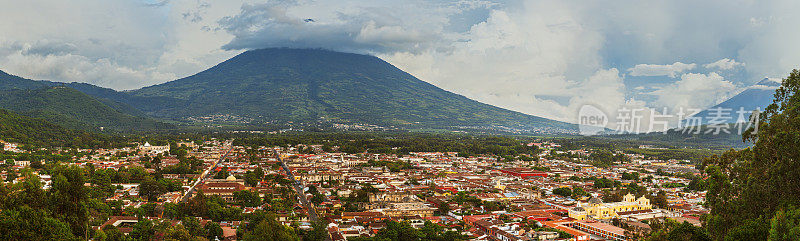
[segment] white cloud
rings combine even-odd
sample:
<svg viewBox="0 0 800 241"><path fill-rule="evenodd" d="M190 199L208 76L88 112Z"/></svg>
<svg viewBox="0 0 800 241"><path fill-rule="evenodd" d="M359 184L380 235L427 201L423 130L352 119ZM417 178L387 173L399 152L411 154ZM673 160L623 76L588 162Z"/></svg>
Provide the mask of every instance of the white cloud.
<svg viewBox="0 0 800 241"><path fill-rule="evenodd" d="M671 110L682 108L688 108L705 109L721 102L737 94L740 89L715 72L707 74L689 73L681 75L681 79L676 82L649 93L657 97L655 104L656 107L667 107Z"/></svg>
<svg viewBox="0 0 800 241"><path fill-rule="evenodd" d="M750 89L767 90L775 90L779 88L779 86L775 86L759 85L753 85L746 88Z"/></svg>
<svg viewBox="0 0 800 241"><path fill-rule="evenodd" d="M663 76L676 77L676 75L693 69L697 66L693 63L687 64L679 62L675 62L675 63L667 65L649 64L638 64L628 70L632 76Z"/></svg>
<svg viewBox="0 0 800 241"><path fill-rule="evenodd" d="M725 70L729 70L739 66L745 66L745 64L744 63L736 62L735 60L727 58L724 58L719 60L712 63L706 64L702 67L709 69L716 68L716 69Z"/></svg>
<svg viewBox="0 0 800 241"><path fill-rule="evenodd" d="M766 78L759 82L754 85L748 87L748 89L771 90L775 90L779 88L782 84L784 80L777 78Z"/></svg>
<svg viewBox="0 0 800 241"><path fill-rule="evenodd" d="M576 17L571 15L569 6L561 3L528 3L508 10L493 10L485 21L472 26L467 32L459 35L460 40L444 48L433 48L420 53L406 52L378 55L388 61L424 80L443 88L489 104L549 118L573 122L578 110L576 106L585 102L594 102L603 107L612 107L624 102L624 85L617 69L603 69L600 64L600 57L597 53L601 47L602 37L597 33L583 28Z"/></svg>
<svg viewBox="0 0 800 241"><path fill-rule="evenodd" d="M760 6L767 8L763 16L759 18L759 24L748 28L751 34L747 36L749 41L743 43L742 47L736 50L737 58L748 65L745 67L753 79L765 76L774 77L786 77L791 70L800 68L800 55L795 53L800 53L800 45L796 44L796 40L800 38L800 31L797 27L797 23L800 22L800 15L796 14L796 9L800 8L800 1L778 1L772 2L765 6Z"/></svg>
<svg viewBox="0 0 800 241"><path fill-rule="evenodd" d="M0 36L0 70L27 78L71 82L84 82L117 89L130 89L161 83L198 72L236 54L241 51L225 51L218 48L232 38L226 34L203 30L210 22L200 18L184 19L182 14L202 7L207 4L193 0L167 1L149 5L138 1L107 1L97 0L70 2L58 1L35 1L22 3L0 0L0 16L5 24L0 24L0 32L9 33ZM237 12L242 3L236 3L226 7L227 1L213 6L216 8L196 12L210 17L213 25L218 18Z"/></svg>
<svg viewBox="0 0 800 241"><path fill-rule="evenodd" d="M24 73L35 76L43 76L43 78L33 78L40 79L50 79L66 81L74 81L89 82L101 86L112 86L134 88L143 80L169 80L177 78L174 74L168 73L162 73L153 69L133 69L129 67L121 65L107 58L102 58L93 60L85 56L72 54L54 55L27 55L20 53L4 56L7 62L4 67L15 71L11 73Z"/></svg>

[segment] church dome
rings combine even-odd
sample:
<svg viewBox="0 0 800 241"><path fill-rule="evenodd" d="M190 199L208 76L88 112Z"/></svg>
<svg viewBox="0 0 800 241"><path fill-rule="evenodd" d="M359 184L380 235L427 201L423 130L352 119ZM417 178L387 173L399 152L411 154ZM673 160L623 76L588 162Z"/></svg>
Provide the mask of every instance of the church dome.
<svg viewBox="0 0 800 241"><path fill-rule="evenodd" d="M238 180L232 175L229 175L226 179L228 181L234 181Z"/></svg>

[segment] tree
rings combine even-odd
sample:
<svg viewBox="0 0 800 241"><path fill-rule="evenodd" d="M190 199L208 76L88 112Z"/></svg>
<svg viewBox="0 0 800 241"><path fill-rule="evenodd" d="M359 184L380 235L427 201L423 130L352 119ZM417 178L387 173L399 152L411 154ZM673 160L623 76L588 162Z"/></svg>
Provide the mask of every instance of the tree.
<svg viewBox="0 0 800 241"><path fill-rule="evenodd" d="M108 225L101 231L103 231L105 235L105 240L103 241L131 241L132 239L120 231L114 226L112 225Z"/></svg>
<svg viewBox="0 0 800 241"><path fill-rule="evenodd" d="M479 206L481 202L481 200L473 196L469 195L465 192L461 191L463 192L458 192L456 195L452 196L451 200L459 204L460 205L467 203L471 204L473 206Z"/></svg>
<svg viewBox="0 0 800 241"><path fill-rule="evenodd" d="M579 187L574 187L572 191L572 195L571 195L573 199L578 199L588 195L588 194L583 188Z"/></svg>
<svg viewBox="0 0 800 241"><path fill-rule="evenodd" d="M169 218L177 219L181 219L184 215L183 211L183 207L184 207L182 203L180 204L168 203L164 203L163 206L163 216Z"/></svg>
<svg viewBox="0 0 800 241"><path fill-rule="evenodd" d="M605 178L593 178L593 187L596 188L612 188L621 185L621 183L618 183L613 180L612 180Z"/></svg>
<svg viewBox="0 0 800 241"><path fill-rule="evenodd" d="M129 233L129 237L133 238L137 240L151 240L155 234L155 230L153 226L153 222L146 218L140 217L137 223L133 227L132 231Z"/></svg>
<svg viewBox="0 0 800 241"><path fill-rule="evenodd" d="M650 226L654 228L650 237L646 240L653 241L709 241L711 240L703 229L695 226L687 222L679 223L671 219L667 219L662 223L655 222Z"/></svg>
<svg viewBox="0 0 800 241"><path fill-rule="evenodd" d="M10 200L15 201L15 203L8 206L14 207L12 206L27 205L36 209L40 209L45 208L47 200L46 196L46 192L42 189L43 185L41 181L38 176L29 172L24 174L25 181L21 183L21 187L18 186L14 189L21 189L21 191L15 195L18 197L9 199Z"/></svg>
<svg viewBox="0 0 800 241"><path fill-rule="evenodd" d="M163 228L162 236L161 240L178 240L197 241L201 240L197 237L192 235L182 224L177 224L179 225L172 226L160 227Z"/></svg>
<svg viewBox="0 0 800 241"><path fill-rule="evenodd" d="M447 201L443 201L439 204L438 209L438 211L440 215L446 215L451 211L449 203Z"/></svg>
<svg viewBox="0 0 800 241"><path fill-rule="evenodd" d="M483 201L483 206L485 210L485 211L490 212L499 211L504 209L504 206L500 203L499 202L485 201L484 203Z"/></svg>
<svg viewBox="0 0 800 241"><path fill-rule="evenodd" d="M295 232L293 228L284 225L278 222L275 218L274 214L269 214L263 219L250 231L244 234L243 240L248 241L284 241L282 240L290 241L294 240L295 241L299 240L299 238Z"/></svg>
<svg viewBox="0 0 800 241"><path fill-rule="evenodd" d="M771 219L770 224L769 236L768 241L783 241L800 240L800 209L791 207L787 210L779 210L773 218Z"/></svg>
<svg viewBox="0 0 800 241"><path fill-rule="evenodd" d="M552 191L553 193L553 194L565 197L569 197L572 195L572 191L570 188L566 187L560 187L562 188L557 188Z"/></svg>
<svg viewBox="0 0 800 241"><path fill-rule="evenodd" d="M216 240L217 238L222 239L223 235L223 230L219 224L220 223L213 222L209 222L205 225L204 230L205 228L206 238L209 240Z"/></svg>
<svg viewBox="0 0 800 241"><path fill-rule="evenodd" d="M161 183L151 178L147 178L139 184L139 190L140 196L145 197L149 201L155 201L161 194L165 193L165 188L161 184Z"/></svg>
<svg viewBox="0 0 800 241"><path fill-rule="evenodd" d="M8 172L7 170L6 182L13 182L18 176L16 172L9 170Z"/></svg>
<svg viewBox="0 0 800 241"><path fill-rule="evenodd" d="M243 190L241 191L237 191L233 194L235 202L244 207L255 207L259 206L263 204L262 200L258 193L249 191L247 190Z"/></svg>
<svg viewBox="0 0 800 241"><path fill-rule="evenodd" d="M622 174L621 178L624 180L634 180L634 181L639 179L639 173L637 172L626 172Z"/></svg>
<svg viewBox="0 0 800 241"><path fill-rule="evenodd" d="M187 202L186 208L187 212L186 215L197 216L207 216L209 208L206 200L207 198L202 191L198 191L198 193Z"/></svg>
<svg viewBox="0 0 800 241"><path fill-rule="evenodd" d="M50 210L52 211L53 216L68 223L74 235L78 237L83 237L87 234L88 210L86 206L86 202L88 198L87 189L84 185L86 178L83 168L75 166L59 166L53 169L54 177L52 187L49 193Z"/></svg>
<svg viewBox="0 0 800 241"><path fill-rule="evenodd" d="M108 172L104 169L99 170L95 170L91 175L91 182L95 189L95 190L99 191L103 193L103 195L108 195L112 193L113 189L111 185L111 178Z"/></svg>
<svg viewBox="0 0 800 241"><path fill-rule="evenodd" d="M245 175L245 183L250 186L254 187L258 185L258 184L264 177L264 173L263 168L259 167L252 171L248 171Z"/></svg>
<svg viewBox="0 0 800 241"><path fill-rule="evenodd" d="M312 230L304 234L303 235L302 240L305 241L323 241L327 239L328 239L327 225L328 224L322 221L317 221L319 222L314 222L312 225Z"/></svg>
<svg viewBox="0 0 800 241"><path fill-rule="evenodd" d="M666 209L668 205L667 197L666 196L666 192L662 190L660 190L655 196L651 196L651 203L655 206L659 208Z"/></svg>
<svg viewBox="0 0 800 241"><path fill-rule="evenodd" d="M647 194L647 188L644 186L639 186L639 185L635 183L628 184L625 190L626 192L638 197L642 196Z"/></svg>
<svg viewBox="0 0 800 241"><path fill-rule="evenodd" d="M791 237L791 229L783 228L782 220L787 220L780 211L800 206L800 167L800 128L800 89L800 71L794 69L776 91L773 103L760 115L752 115L759 122L746 130L743 135L743 140L753 142L753 146L742 150L732 150L704 161L705 172L708 177L706 185L708 190L705 204L711 211L705 226L714 240L726 240L747 235L753 239L763 240L769 237ZM775 220L777 226L773 231L770 220Z"/></svg>
<svg viewBox="0 0 800 241"><path fill-rule="evenodd" d="M456 241L465 240L468 238L455 231L445 231L442 227L427 221L423 227L418 230L414 228L406 222L401 222L387 221L387 227L381 230L375 237L369 238L352 238L356 241L367 241L371 240L378 241L390 241L388 240L396 241L421 241L425 240L436 241Z"/></svg>
<svg viewBox="0 0 800 241"><path fill-rule="evenodd" d="M621 161L620 157L625 155L621 155L623 154L617 155L613 154L611 151L607 150L595 150L589 157L590 160L592 160L592 165L599 167L608 167L612 165L617 161Z"/></svg>
<svg viewBox="0 0 800 241"><path fill-rule="evenodd" d="M93 236L93 240L100 241L105 241L107 240L107 236L103 230L101 229L97 230L96 230Z"/></svg>
<svg viewBox="0 0 800 241"><path fill-rule="evenodd" d="M200 225L200 223L198 219L194 217L185 217L180 221L183 226L191 235L196 236L205 236L204 234L204 230Z"/></svg>
<svg viewBox="0 0 800 241"><path fill-rule="evenodd" d="M214 179L226 179L229 175L228 171L225 169L223 169L221 170L215 174Z"/></svg>
<svg viewBox="0 0 800 241"><path fill-rule="evenodd" d="M706 181L701 178L697 177L693 178L692 179L685 189L687 191L702 191L706 190Z"/></svg>
<svg viewBox="0 0 800 241"><path fill-rule="evenodd" d="M0 240L78 240L72 232L68 224L50 216L42 210L36 210L26 205L16 208L3 210L0 214Z"/></svg>

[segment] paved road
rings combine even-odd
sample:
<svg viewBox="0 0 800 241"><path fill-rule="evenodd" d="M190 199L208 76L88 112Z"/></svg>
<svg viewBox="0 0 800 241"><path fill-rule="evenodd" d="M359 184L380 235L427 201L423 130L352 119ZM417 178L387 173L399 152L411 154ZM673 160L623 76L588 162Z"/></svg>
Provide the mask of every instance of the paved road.
<svg viewBox="0 0 800 241"><path fill-rule="evenodd" d="M301 181L296 179L295 178L292 173L289 169L284 162L279 153L276 153L281 164L282 168L287 174L290 180L295 181L293 186L295 191L300 199L301 203L305 208L308 214L309 218L312 222L317 222L319 219L316 212L314 205L306 199L304 191L304 187Z"/></svg>
<svg viewBox="0 0 800 241"><path fill-rule="evenodd" d="M181 199L181 202L184 202L188 200L191 195L195 190L197 186L204 182L207 177L211 175L218 165L220 163L227 158L231 151L232 151L233 147L231 143L225 143L230 145L228 149L225 154L218 159L217 160L210 168L204 171L201 175L190 188L190 189L186 191L186 192Z"/></svg>

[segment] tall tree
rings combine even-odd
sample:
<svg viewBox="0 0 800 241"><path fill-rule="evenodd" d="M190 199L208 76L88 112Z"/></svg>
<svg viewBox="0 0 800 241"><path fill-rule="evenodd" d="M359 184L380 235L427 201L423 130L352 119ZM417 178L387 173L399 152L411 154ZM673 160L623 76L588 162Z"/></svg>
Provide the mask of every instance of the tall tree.
<svg viewBox="0 0 800 241"><path fill-rule="evenodd" d="M240 205L244 207L255 207L259 206L263 204L262 199L257 192L254 192L246 190L241 190L243 191L238 191L234 192L234 200Z"/></svg>
<svg viewBox="0 0 800 241"><path fill-rule="evenodd" d="M243 240L248 241L285 241L295 241L299 240L299 238L292 227L286 226L282 224L277 221L274 214L269 213L254 227L252 231L248 232L243 236Z"/></svg>
<svg viewBox="0 0 800 241"><path fill-rule="evenodd" d="M210 240L222 239L223 235L223 230L219 224L220 223L212 222L208 222L204 227L207 239Z"/></svg>
<svg viewBox="0 0 800 241"><path fill-rule="evenodd" d="M149 201L155 201L159 195L165 193L165 187L159 182L151 178L147 178L140 183L139 188L140 195Z"/></svg>
<svg viewBox="0 0 800 241"><path fill-rule="evenodd" d="M319 221L312 224L313 229L303 234L303 236L302 240L305 241L321 241L325 240L329 238L328 233L326 229L327 225L324 221Z"/></svg>
<svg viewBox="0 0 800 241"><path fill-rule="evenodd" d="M57 166L54 171L54 175L52 187L49 193L50 199L50 207L54 216L67 222L70 226L73 233L78 237L85 237L88 224L88 209L86 205L88 191L85 185L86 181L86 177L83 169L76 166Z"/></svg>
<svg viewBox="0 0 800 241"><path fill-rule="evenodd" d="M757 240L763 240L773 236L770 232L770 220L781 210L787 210L794 206L800 206L800 150L800 97L800 71L794 69L776 91L774 101L758 118L758 123L747 130L742 139L755 143L752 147L741 150L731 150L718 157L707 159L704 163L706 167L705 171L708 176L706 204L711 210L710 216L705 220L707 229L715 241L742 238ZM781 228L775 231L777 236L785 235L782 230L793 230Z"/></svg>
<svg viewBox="0 0 800 241"><path fill-rule="evenodd" d="M799 209L790 206L789 210L781 210L777 212L770 222L769 241L783 241L800 240L800 209Z"/></svg>
<svg viewBox="0 0 800 241"><path fill-rule="evenodd" d="M49 216L44 210L35 210L28 206L20 206L22 207L11 209L7 209L0 212L0 240L78 240L72 232L68 224L59 220Z"/></svg>

